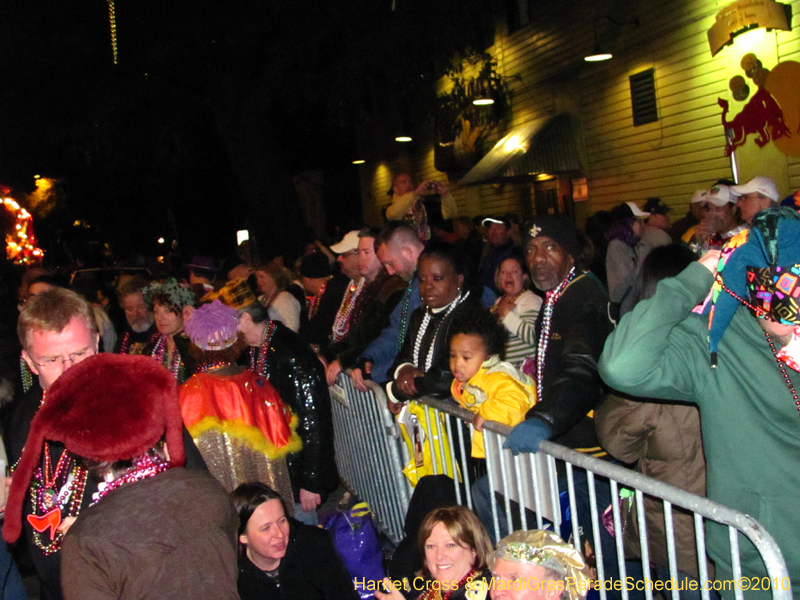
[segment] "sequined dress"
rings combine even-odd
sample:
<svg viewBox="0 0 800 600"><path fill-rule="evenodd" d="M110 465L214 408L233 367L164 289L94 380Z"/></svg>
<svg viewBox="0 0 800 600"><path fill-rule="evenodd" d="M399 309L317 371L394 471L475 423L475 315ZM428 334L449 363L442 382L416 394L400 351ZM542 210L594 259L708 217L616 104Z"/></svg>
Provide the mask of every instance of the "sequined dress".
<svg viewBox="0 0 800 600"><path fill-rule="evenodd" d="M294 431L293 416L269 382L247 370L234 375L220 375L212 373L196 373L180 389L181 410L185 424L212 473L228 491L245 482L260 481L278 491L289 505L293 505L291 485L286 459L287 453L300 451L301 441Z"/></svg>

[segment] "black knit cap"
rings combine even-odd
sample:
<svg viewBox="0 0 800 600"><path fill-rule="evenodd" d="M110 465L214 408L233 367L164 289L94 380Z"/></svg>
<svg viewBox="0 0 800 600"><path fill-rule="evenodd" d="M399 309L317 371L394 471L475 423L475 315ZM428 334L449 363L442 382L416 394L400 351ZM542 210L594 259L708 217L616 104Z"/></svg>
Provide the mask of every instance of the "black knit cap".
<svg viewBox="0 0 800 600"><path fill-rule="evenodd" d="M300 270L300 274L303 276L311 279L328 277L331 273L331 266L326 256L321 253L313 253L304 257L301 263Z"/></svg>
<svg viewBox="0 0 800 600"><path fill-rule="evenodd" d="M547 215L536 219L530 224L526 230L526 245L529 240L540 237L547 237L554 240L570 255L577 260L580 255L580 245L574 225L565 217L560 215Z"/></svg>

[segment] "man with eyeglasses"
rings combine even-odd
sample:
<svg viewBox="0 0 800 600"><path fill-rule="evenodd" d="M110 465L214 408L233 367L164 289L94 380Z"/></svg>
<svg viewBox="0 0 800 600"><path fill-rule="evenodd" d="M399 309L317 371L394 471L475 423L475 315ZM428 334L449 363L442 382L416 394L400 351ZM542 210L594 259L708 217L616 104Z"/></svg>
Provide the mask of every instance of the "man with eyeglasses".
<svg viewBox="0 0 800 600"><path fill-rule="evenodd" d="M25 444L31 421L46 397L47 390L65 371L98 351L99 335L92 308L83 298L64 288L55 287L47 291L29 298L19 316L17 331L23 348L22 357L38 380L26 393L11 405L5 423L4 436L9 462L13 466L18 462ZM68 455L60 444L50 443L35 474L32 486L36 500L27 499L24 509L24 526L32 561L38 575L43 599L61 598L58 551L64 534L96 489L96 485L86 478L85 470Z"/></svg>
<svg viewBox="0 0 800 600"><path fill-rule="evenodd" d="M17 330L23 348L22 357L39 380L10 406L4 424L4 440L10 465L17 465L26 443L31 422L46 399L47 391L66 370L98 352L99 334L92 307L80 296L64 288L56 287L28 299L19 316ZM63 537L80 512L90 504L98 483L87 476L87 471L57 442L45 442L41 463L34 473L31 483L31 492L26 499L23 509L23 528L31 558L39 580L42 600L61 600L59 551ZM184 427L183 433L187 468L207 469L199 452Z"/></svg>

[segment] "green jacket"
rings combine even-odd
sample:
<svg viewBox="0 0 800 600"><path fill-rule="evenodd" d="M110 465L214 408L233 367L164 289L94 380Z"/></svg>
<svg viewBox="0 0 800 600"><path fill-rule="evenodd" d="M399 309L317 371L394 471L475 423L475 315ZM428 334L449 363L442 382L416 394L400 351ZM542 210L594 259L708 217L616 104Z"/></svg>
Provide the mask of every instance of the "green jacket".
<svg viewBox="0 0 800 600"><path fill-rule="evenodd" d="M748 514L758 520L777 541L785 558L794 586L794 598L800 597L800 415L761 328L745 307L740 307L723 336L718 349L718 369L711 369L708 346L708 317L690 313L693 307L704 300L713 283L711 272L694 262L678 276L660 282L654 298L642 302L622 320L616 330L608 337L599 365L601 377L612 387L632 395L697 403L700 410L704 449L707 462L707 494L709 498ZM717 580L732 580L727 527L707 523L707 551L717 565ZM755 548L740 535L743 576L760 576L766 572ZM786 369L796 386L800 386L800 373ZM744 597L759 597L758 593L749 590Z"/></svg>

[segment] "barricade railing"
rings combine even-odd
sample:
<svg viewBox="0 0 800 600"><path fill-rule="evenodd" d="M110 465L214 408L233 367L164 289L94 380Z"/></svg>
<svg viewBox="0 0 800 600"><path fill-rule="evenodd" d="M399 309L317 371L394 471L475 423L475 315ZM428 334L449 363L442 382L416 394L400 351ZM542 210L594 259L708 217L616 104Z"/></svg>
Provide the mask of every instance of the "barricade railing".
<svg viewBox="0 0 800 600"><path fill-rule="evenodd" d="M334 428L334 438L337 469L346 486L369 504L377 525L393 542L398 543L404 536L403 530L405 517L412 488L402 471L406 452L397 423L387 408L385 396L379 386L368 380L369 392L361 392L354 387L350 378L342 374L335 385L330 387Z"/></svg>
<svg viewBox="0 0 800 600"><path fill-rule="evenodd" d="M677 566L677 554L672 508L677 507L693 514L699 577L696 589L704 600L714 597L711 591L723 591L739 600L745 597L750 587L771 590L773 600L788 600L792 598L791 583L784 558L774 538L752 517L707 498L693 494L620 466L545 440L536 454L522 453L516 457L502 446L511 428L488 420L483 427L488 486L494 538L501 537L500 522L504 516L506 523L519 523L519 528L551 528L564 539L570 539L577 550L581 551L580 494L576 492L577 471L585 471L592 534L591 541L596 559L598 582L605 582L608 576L603 554L601 511L606 508L597 504L598 485L609 483L614 535L613 542L619 581L627 582L626 562L623 548L620 492L623 487L633 491L638 527L641 571L632 578L643 582L644 597L651 600L653 593L649 554L648 534L645 518L644 496L659 499L663 503L665 532L669 566L669 579L675 583L683 580ZM709 577L704 519L727 527L733 578L730 582L719 581ZM463 473L467 473L467 457L464 452L465 436L473 434L472 420L475 414L450 403L425 396L419 401L470 425L454 429L448 420L448 436L457 436ZM743 577L739 547L739 534L744 535L758 550L767 572L767 578ZM562 531L561 493L566 491L571 523L569 531ZM665 591L675 600L681 596L679 588ZM628 599L630 591L623 584L619 591L622 598ZM598 585L600 598L606 599L606 588ZM466 486L468 496L473 495L470 486ZM497 498L502 498L502 506L498 506ZM462 486L455 484L457 493ZM467 497L468 506L474 503Z"/></svg>
<svg viewBox="0 0 800 600"><path fill-rule="evenodd" d="M473 414L447 401L423 397L425 427L430 431L431 423L444 423L446 435L426 435L423 441L428 447L433 474L446 473L453 478L457 501L478 512L495 540L516 529L551 529L583 553L581 530L585 530L595 556L599 597L605 600L610 589L617 598L641 597L652 600L656 579L651 572L644 497L659 501L663 507L669 578L673 585L664 592L673 600L685 596L680 590L684 576L678 569L678 546L692 542L675 539L674 509L693 515L698 578L693 584L704 600L715 598L714 591L741 600L749 595L747 587L767 589L775 600L792 600L791 582L783 555L773 537L755 519L734 509L651 478L631 470L548 441L542 442L538 453L514 455L501 447L511 428L488 420L483 427L486 467L484 481L472 481L469 454ZM370 392L356 391L349 377L341 374L336 386L331 387L338 471L349 488L370 504L378 525L395 543L403 537L403 524L412 488L402 469L411 459L393 415L386 409L386 393L372 382L366 382ZM710 576L706 553L705 522L714 522L728 529L732 581L719 581ZM632 495L638 527L640 572L628 572L623 545L623 518L620 495L625 488ZM741 535L751 542L764 562L767 578L743 577L739 548ZM604 520L610 520L617 535L606 535ZM615 578L622 582L621 589L607 586ZM625 585L631 576L635 593ZM605 519L603 513L610 504L611 516ZM474 498L473 490L484 491Z"/></svg>

